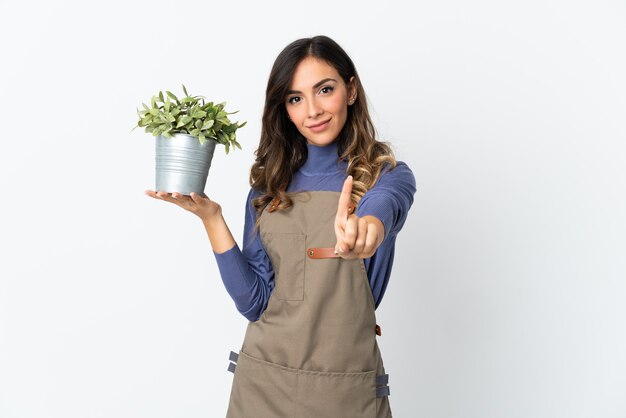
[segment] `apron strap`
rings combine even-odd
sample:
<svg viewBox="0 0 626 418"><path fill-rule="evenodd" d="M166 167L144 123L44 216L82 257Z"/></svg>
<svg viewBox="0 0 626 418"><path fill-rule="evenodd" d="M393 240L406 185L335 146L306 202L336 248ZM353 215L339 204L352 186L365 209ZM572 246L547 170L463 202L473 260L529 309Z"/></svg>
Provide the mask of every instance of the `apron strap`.
<svg viewBox="0 0 626 418"><path fill-rule="evenodd" d="M277 195L277 197L275 197L271 203L270 207L268 210L269 213L274 212L280 203L280 199Z"/></svg>
<svg viewBox="0 0 626 418"><path fill-rule="evenodd" d="M378 398L388 396L390 395L390 391L389 386L383 386L381 387L377 387L376 390L376 397Z"/></svg>
<svg viewBox="0 0 626 418"><path fill-rule="evenodd" d="M387 385L389 380L389 375L387 374L383 374L385 375L380 375L376 377L376 385L379 386Z"/></svg>
<svg viewBox="0 0 626 418"><path fill-rule="evenodd" d="M390 389L388 385L389 378L389 374L385 374L377 376L376 377L376 397L378 398L388 396L390 395Z"/></svg>
<svg viewBox="0 0 626 418"><path fill-rule="evenodd" d="M236 366L235 362L236 364L238 360L238 354L232 351L230 351L229 358L230 362L227 370L232 373L234 374L235 372Z"/></svg>
<svg viewBox="0 0 626 418"><path fill-rule="evenodd" d="M320 259L337 258L341 257L335 252L335 247L319 247L315 248L307 248L307 256L312 259Z"/></svg>

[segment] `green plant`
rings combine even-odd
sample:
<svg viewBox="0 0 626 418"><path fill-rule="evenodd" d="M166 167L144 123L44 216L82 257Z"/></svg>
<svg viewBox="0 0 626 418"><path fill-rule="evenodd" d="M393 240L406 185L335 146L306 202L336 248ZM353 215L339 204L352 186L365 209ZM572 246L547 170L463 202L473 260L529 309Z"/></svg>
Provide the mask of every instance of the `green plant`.
<svg viewBox="0 0 626 418"><path fill-rule="evenodd" d="M227 155L231 146L241 149L241 145L236 141L236 131L247 123L231 122L227 115L234 114L238 111L229 113L224 110L225 102L215 104L211 102L205 103L204 96L190 96L183 83L182 87L185 97L179 100L172 92L166 91L166 98L161 91L151 98L151 108L142 102L143 110L136 109L140 119L134 129L138 127L145 127L145 131L155 136L162 135L169 138L176 133L186 133L199 139L202 145L208 138L224 145Z"/></svg>

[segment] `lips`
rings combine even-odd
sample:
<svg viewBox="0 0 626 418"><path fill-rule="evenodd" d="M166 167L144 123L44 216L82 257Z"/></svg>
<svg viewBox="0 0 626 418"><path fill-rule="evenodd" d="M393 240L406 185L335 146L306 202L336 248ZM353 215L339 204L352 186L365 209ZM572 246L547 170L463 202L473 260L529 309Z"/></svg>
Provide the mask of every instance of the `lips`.
<svg viewBox="0 0 626 418"><path fill-rule="evenodd" d="M320 123L308 126L307 128L314 130L317 130L324 127L329 121L330 123L330 119L327 120Z"/></svg>

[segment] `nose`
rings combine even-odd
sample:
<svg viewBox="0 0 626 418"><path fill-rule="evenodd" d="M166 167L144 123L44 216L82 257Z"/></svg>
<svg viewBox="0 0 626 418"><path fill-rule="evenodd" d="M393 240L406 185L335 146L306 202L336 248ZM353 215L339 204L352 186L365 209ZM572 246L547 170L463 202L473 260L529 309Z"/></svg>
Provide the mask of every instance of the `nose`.
<svg viewBox="0 0 626 418"><path fill-rule="evenodd" d="M308 100L308 114L310 118L315 118L323 112L318 102L315 98L311 98L313 99Z"/></svg>

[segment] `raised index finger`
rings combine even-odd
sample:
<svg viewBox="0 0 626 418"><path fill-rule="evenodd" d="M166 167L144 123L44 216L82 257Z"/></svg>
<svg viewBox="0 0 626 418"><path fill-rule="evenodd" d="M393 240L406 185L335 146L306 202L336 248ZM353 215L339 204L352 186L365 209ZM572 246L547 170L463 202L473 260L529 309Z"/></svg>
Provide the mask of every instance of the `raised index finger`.
<svg viewBox="0 0 626 418"><path fill-rule="evenodd" d="M351 198L353 180L352 176L348 176L344 182L338 204L337 215L335 216L339 219L347 219L349 215L348 209L352 201Z"/></svg>

